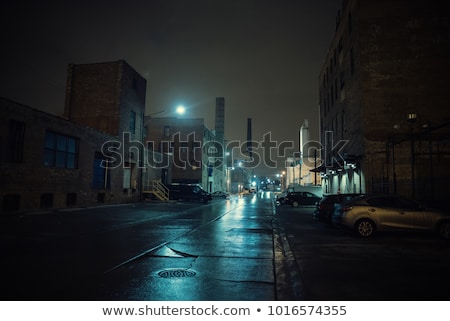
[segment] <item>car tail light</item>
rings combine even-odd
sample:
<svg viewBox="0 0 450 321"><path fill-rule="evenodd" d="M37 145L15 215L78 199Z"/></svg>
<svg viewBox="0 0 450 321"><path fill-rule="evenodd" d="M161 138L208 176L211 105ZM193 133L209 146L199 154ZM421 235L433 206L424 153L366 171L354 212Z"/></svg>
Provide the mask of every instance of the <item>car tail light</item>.
<svg viewBox="0 0 450 321"><path fill-rule="evenodd" d="M352 208L352 206L345 206L341 208L342 212L350 211Z"/></svg>

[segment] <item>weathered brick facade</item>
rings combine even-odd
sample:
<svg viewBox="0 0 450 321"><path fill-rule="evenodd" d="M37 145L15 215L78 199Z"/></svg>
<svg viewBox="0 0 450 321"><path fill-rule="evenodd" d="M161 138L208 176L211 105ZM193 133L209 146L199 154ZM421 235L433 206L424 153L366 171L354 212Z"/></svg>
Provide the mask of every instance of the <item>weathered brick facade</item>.
<svg viewBox="0 0 450 321"><path fill-rule="evenodd" d="M94 160L96 156L102 153L102 146L104 142L117 139L116 138L86 127L70 122L65 119L4 99L0 97L0 122L1 136L0 153L1 157L0 166L0 194L2 214L7 213L34 211L40 209L56 209L70 207L79 207L110 203L131 202L134 198L123 191L123 168L110 169L106 186L94 187ZM48 133L57 134L61 139L70 138L76 143L75 154L76 163L68 167L51 165L46 162L48 147ZM62 149L57 146L56 153L61 153L63 157L67 158Z"/></svg>
<svg viewBox="0 0 450 321"><path fill-rule="evenodd" d="M202 118L178 118L174 117L158 118L153 118L147 115L146 120L146 134L145 143L147 148L156 152L163 153L169 153L172 155L171 162L171 176L170 181L174 183L182 183L199 184L206 190L211 191L222 190L224 185L222 168L211 166L213 159L208 157L217 157L217 153L212 155L209 147L214 147L209 142L215 142L215 135L206 127Z"/></svg>
<svg viewBox="0 0 450 321"><path fill-rule="evenodd" d="M121 136L123 132L130 132L130 113L135 112L134 132L131 132L131 138L141 140L143 116L145 111L146 80L141 76L123 60L118 61L88 64L69 64L68 71L64 117L73 122L96 129L112 136Z"/></svg>
<svg viewBox="0 0 450 321"><path fill-rule="evenodd" d="M448 106L449 85L446 79L450 61L450 21L446 1L390 0L375 1L365 0L344 1L342 10L337 17L336 32L319 76L321 139L324 149L322 157L326 162L322 173L327 175L325 180L326 192L335 192L339 189L343 192L385 192L406 194L422 200L444 199L449 193L449 154L450 110ZM340 140L346 141L345 147L339 151L331 147ZM350 168L347 164L356 164L358 168Z"/></svg>
<svg viewBox="0 0 450 321"><path fill-rule="evenodd" d="M2 214L46 209L86 206L107 203L121 203L141 200L141 167L143 160L142 130L145 106L146 80L141 76L123 60L114 62L77 65L69 65L68 72L64 117L57 117L5 99L0 98L1 130L0 150L1 156L0 190ZM104 163L113 159L115 163Z"/></svg>
<svg viewBox="0 0 450 321"><path fill-rule="evenodd" d="M115 137L122 143L120 150L116 155L121 166L124 170L124 180L123 188L133 199L138 200L141 193L142 166L144 155L143 144L142 146L146 90L146 80L123 60L118 61L87 64L69 64L68 71L64 117L73 122L86 126Z"/></svg>

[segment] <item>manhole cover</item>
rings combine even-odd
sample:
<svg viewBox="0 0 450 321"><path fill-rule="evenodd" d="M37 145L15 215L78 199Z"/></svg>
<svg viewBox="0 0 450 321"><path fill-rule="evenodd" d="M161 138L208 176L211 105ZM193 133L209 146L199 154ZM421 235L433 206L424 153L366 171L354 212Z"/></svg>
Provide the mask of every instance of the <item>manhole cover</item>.
<svg viewBox="0 0 450 321"><path fill-rule="evenodd" d="M175 278L190 277L194 277L196 274L196 272L190 270L182 269L167 269L159 272L158 275L164 278Z"/></svg>

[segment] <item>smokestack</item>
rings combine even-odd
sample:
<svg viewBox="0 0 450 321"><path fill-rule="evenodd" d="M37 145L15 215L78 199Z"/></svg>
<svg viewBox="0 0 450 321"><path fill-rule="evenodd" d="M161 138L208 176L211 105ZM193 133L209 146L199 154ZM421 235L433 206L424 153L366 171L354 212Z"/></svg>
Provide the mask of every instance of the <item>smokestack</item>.
<svg viewBox="0 0 450 321"><path fill-rule="evenodd" d="M224 147L225 149L224 138L224 133L225 111L225 101L224 97L216 97L216 103L215 124L216 142L221 145L218 148L218 153L217 157L223 158L221 159L224 160L225 152Z"/></svg>
<svg viewBox="0 0 450 321"><path fill-rule="evenodd" d="M215 122L216 140L223 145L224 143L224 132L225 110L225 101L224 97L216 97L216 105Z"/></svg>
<svg viewBox="0 0 450 321"><path fill-rule="evenodd" d="M302 125L300 129L300 146L301 150L300 150L302 157L309 157L309 148L311 144L310 139L310 134L308 122L308 119L304 119L304 123Z"/></svg>
<svg viewBox="0 0 450 321"><path fill-rule="evenodd" d="M252 156L252 120L253 119L249 118L247 120L247 149L250 159Z"/></svg>

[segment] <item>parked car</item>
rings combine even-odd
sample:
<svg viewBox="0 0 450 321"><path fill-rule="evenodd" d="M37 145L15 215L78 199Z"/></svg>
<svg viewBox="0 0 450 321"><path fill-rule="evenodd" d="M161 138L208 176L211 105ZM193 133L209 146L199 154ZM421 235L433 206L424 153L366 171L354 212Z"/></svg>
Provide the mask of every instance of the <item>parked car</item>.
<svg viewBox="0 0 450 321"><path fill-rule="evenodd" d="M284 192L276 194L275 198L275 202L277 206L283 205L285 203L285 199L288 193L288 191L284 191Z"/></svg>
<svg viewBox="0 0 450 321"><path fill-rule="evenodd" d="M370 237L379 231L396 230L411 230L435 232L441 237L445 239L450 239L450 214L436 209L429 209L417 202L409 198L396 195L367 195L354 198L338 206L333 214L333 221L353 230L360 236L365 237Z"/></svg>
<svg viewBox="0 0 450 321"><path fill-rule="evenodd" d="M321 197L315 194L308 192L289 192L285 198L285 203L294 207L298 207L300 205L314 205L318 202L320 201Z"/></svg>
<svg viewBox="0 0 450 321"><path fill-rule="evenodd" d="M216 191L211 194L213 198L225 198L229 197L229 193L224 191Z"/></svg>
<svg viewBox="0 0 450 321"><path fill-rule="evenodd" d="M316 208L313 214L313 219L322 222L332 224L332 215L336 204L340 204L358 196L360 196L363 194L354 194L348 193L346 194L330 194L326 195L316 204Z"/></svg>
<svg viewBox="0 0 450 321"><path fill-rule="evenodd" d="M292 186L290 185L289 187L282 192L278 193L274 193L275 204L278 206L285 204L285 200L287 195L292 192L308 192L314 194L318 194L321 196L323 192L322 191L322 187L320 186L306 186L296 185Z"/></svg>
<svg viewBox="0 0 450 321"><path fill-rule="evenodd" d="M212 199L211 193L206 191L198 185L182 184L168 184L169 194L169 199L174 200L184 200L189 201L193 200L200 201L206 203Z"/></svg>

